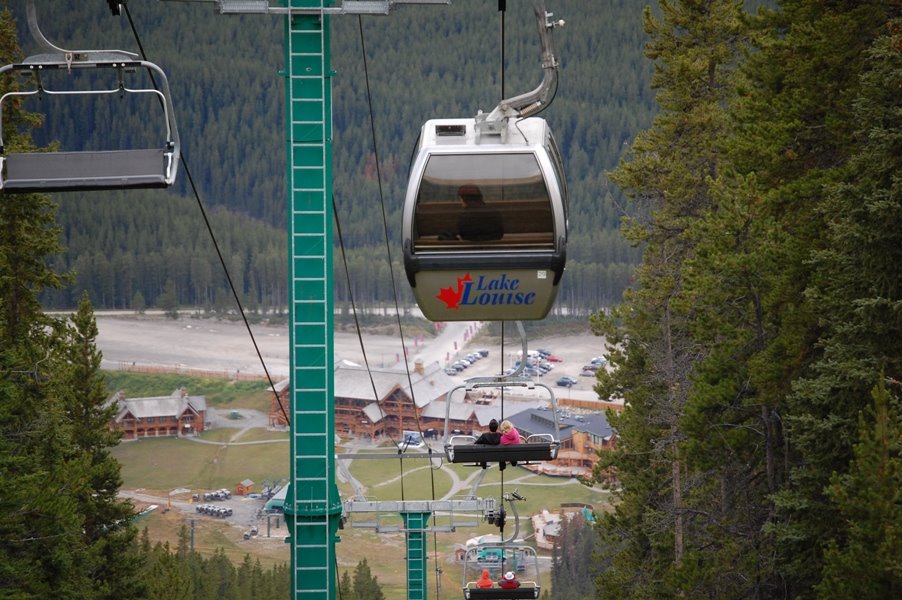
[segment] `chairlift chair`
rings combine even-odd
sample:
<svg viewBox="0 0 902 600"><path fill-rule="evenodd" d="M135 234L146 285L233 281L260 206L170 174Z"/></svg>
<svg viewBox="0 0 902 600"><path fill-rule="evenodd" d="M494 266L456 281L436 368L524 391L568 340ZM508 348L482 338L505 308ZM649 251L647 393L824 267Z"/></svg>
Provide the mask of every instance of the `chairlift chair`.
<svg viewBox="0 0 902 600"><path fill-rule="evenodd" d="M484 542L467 551L464 556L463 579L463 596L465 600L498 600L531 599L539 598L541 591L541 584L537 553L533 547L517 542L510 543ZM504 571L517 571L520 587L513 589L503 589L496 585L490 588L480 588L477 584L477 580L482 570L487 568L498 580ZM490 564L479 560L480 555L490 551L503 557L502 561ZM522 572L511 565L509 560L515 553L521 561Z"/></svg>
<svg viewBox="0 0 902 600"><path fill-rule="evenodd" d="M136 54L119 50L95 50L75 51L58 48L44 38L37 24L33 0L27 3L29 27L38 43L49 52L28 57L23 62L0 67L0 75L22 73L30 74L34 85L33 89L9 91L0 98L0 120L2 120L4 105L8 100L31 96L43 97L98 96L150 95L159 99L162 110L165 133L159 146L151 148L134 148L103 150L44 152L20 152L7 147L6 132L0 129L0 192L12 193L144 188L161 188L169 186L175 181L180 154L180 144L167 77L158 65L138 58ZM43 82L55 72L72 75L73 71L86 69L115 74L117 85L99 89L51 89ZM145 70L155 78L159 87L130 88L125 83L126 76L139 70Z"/></svg>
<svg viewBox="0 0 902 600"><path fill-rule="evenodd" d="M503 466L508 463L525 464L555 460L560 446L560 436L555 397L552 389L546 385L534 382L529 378L514 375L510 376L472 378L463 385L457 386L449 392L446 404L444 447L446 458L450 463L467 464L484 468L490 463L498 463ZM450 428L450 414L452 398L455 392L462 389L466 390L487 387L524 387L533 389L536 385L549 391L551 409L554 420L554 434L545 433L529 435L522 443L507 445L495 445L475 444L476 436L463 434L452 434Z"/></svg>

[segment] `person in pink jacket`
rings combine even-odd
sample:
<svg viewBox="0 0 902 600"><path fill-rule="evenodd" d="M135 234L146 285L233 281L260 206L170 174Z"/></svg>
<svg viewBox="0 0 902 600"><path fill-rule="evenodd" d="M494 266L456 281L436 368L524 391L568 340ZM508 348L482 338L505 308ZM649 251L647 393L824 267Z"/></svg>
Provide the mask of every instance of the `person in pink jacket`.
<svg viewBox="0 0 902 600"><path fill-rule="evenodd" d="M521 443L521 438L518 431L509 420L504 420L500 425L499 429L502 435L500 443L503 445L517 444Z"/></svg>

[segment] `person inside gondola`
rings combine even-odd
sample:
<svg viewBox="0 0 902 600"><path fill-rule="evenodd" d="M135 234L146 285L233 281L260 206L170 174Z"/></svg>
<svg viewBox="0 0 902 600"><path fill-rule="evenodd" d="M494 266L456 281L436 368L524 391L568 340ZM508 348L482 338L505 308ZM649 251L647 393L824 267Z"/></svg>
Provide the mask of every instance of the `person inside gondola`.
<svg viewBox="0 0 902 600"><path fill-rule="evenodd" d="M502 215L496 208L489 205L484 201L483 195L479 187L471 184L460 186L458 193L458 197L463 206L463 210L460 214L458 220L458 236L460 240L476 242L502 239L504 232Z"/></svg>
<svg viewBox="0 0 902 600"><path fill-rule="evenodd" d="M483 569L480 579L476 583L477 587L482 588L490 588L494 586L494 582L491 578L488 569Z"/></svg>
<svg viewBox="0 0 902 600"><path fill-rule="evenodd" d="M515 574L511 571L507 571L503 576L498 583L502 589L515 589L520 587L520 583L517 579Z"/></svg>

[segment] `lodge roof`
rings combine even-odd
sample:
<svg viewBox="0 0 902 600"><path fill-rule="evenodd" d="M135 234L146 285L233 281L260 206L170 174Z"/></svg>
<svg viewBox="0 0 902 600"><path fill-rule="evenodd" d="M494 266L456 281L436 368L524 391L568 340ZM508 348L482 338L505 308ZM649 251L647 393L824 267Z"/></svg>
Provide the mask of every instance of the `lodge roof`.
<svg viewBox="0 0 902 600"><path fill-rule="evenodd" d="M613 430L608 422L605 414L601 412L585 414L574 414L569 411L558 409L558 423L560 434L560 441L570 440L574 432L585 432L606 439L613 435ZM529 435L536 434L554 434L554 413L548 408L538 408L521 412L508 418L521 434Z"/></svg>
<svg viewBox="0 0 902 600"><path fill-rule="evenodd" d="M365 367L345 361L336 364L334 381L336 397L373 401L381 401L389 396L395 389L399 389L414 400L417 407L421 408L444 396L459 384L445 373L438 362L423 366L423 372L411 371L409 383L407 370L370 367L369 372ZM374 399L374 387L377 397ZM412 394L410 382L412 382Z"/></svg>
<svg viewBox="0 0 902 600"><path fill-rule="evenodd" d="M114 420L119 421L128 414L141 419L155 417L179 417L188 411L198 414L207 410L205 396L189 396L184 388L176 389L170 396L163 396L139 398L126 398L123 391L116 392L108 401L108 405L116 402L119 410Z"/></svg>

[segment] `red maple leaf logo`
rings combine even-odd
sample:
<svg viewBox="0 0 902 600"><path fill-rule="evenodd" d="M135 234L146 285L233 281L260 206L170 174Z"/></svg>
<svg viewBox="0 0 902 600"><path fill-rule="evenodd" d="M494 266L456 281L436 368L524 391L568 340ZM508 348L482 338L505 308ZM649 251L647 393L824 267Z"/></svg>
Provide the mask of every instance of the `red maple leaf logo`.
<svg viewBox="0 0 902 600"><path fill-rule="evenodd" d="M458 310L463 294L465 283L472 281L472 278L468 272L463 278L458 277L457 280L456 291L453 287L440 288L440 293L435 297L446 304L446 308L450 310Z"/></svg>

